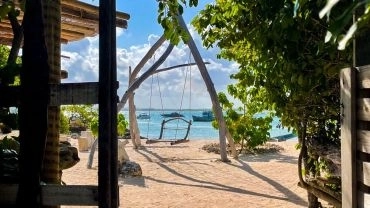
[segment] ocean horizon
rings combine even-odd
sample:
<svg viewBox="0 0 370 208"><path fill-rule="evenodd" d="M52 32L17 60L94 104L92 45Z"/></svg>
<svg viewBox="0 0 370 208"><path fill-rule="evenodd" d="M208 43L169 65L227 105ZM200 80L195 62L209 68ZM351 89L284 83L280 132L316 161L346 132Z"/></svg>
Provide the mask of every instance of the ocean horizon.
<svg viewBox="0 0 370 208"><path fill-rule="evenodd" d="M191 123L188 138L196 140L202 139L206 139L213 140L219 138L219 130L214 128L212 125L212 122L196 122L192 120L192 115L196 115L198 116L202 115L202 112L209 109L176 110L174 109L159 110L157 109L140 109L136 111L136 115L143 113L149 114L151 119L137 119L138 125L140 131L140 135L147 138L152 139L157 139L160 137L162 121L167 118L164 118L160 115L163 113L169 113L176 112L180 113L184 116L183 119ZM166 124L162 134L162 138L171 140L184 138L187 132L188 123L179 120L175 120ZM279 120L278 118L274 118L271 124L272 128L270 131L270 136L272 139L283 140L290 139L288 140L296 139L296 136L291 133L288 129L284 128L278 128ZM125 109L120 112L124 114L125 118L128 118L128 111L129 110Z"/></svg>

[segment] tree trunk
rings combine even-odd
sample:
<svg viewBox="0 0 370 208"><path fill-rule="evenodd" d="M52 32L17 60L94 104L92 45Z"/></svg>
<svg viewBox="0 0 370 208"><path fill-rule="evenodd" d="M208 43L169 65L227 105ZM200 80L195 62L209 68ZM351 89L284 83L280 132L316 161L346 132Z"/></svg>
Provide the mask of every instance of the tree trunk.
<svg viewBox="0 0 370 208"><path fill-rule="evenodd" d="M94 156L98 143L98 138L96 138L93 143L91 147L88 159L87 166L88 169L91 169L92 167L93 160Z"/></svg>
<svg viewBox="0 0 370 208"><path fill-rule="evenodd" d="M134 98L132 94L131 94L128 99L129 103L129 128L131 140L133 144L133 148L136 149L138 148L138 145L136 143L135 136L136 132L134 130L135 122L133 117L134 117L136 113L135 108L134 102L133 100Z"/></svg>
<svg viewBox="0 0 370 208"><path fill-rule="evenodd" d="M11 24L13 33L12 47L11 48L7 62L7 64L16 64L16 60L18 56L21 46L23 39L23 28L19 23L15 14L15 10L12 10L12 11L8 13L8 18Z"/></svg>
<svg viewBox="0 0 370 208"><path fill-rule="evenodd" d="M135 93L131 92L129 98L129 118L130 132L130 136L133 143L134 149L136 149L140 147L141 145L140 137L140 133L137 122L136 117L136 108L134 102L134 94ZM131 67L129 70L129 85L133 84L132 83L136 78L135 74L132 74L131 71Z"/></svg>

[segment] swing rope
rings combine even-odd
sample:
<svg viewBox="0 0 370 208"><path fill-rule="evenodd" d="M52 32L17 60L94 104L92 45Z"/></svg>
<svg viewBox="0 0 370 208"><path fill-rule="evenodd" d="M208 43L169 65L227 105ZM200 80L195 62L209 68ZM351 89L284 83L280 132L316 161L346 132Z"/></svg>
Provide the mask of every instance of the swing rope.
<svg viewBox="0 0 370 208"><path fill-rule="evenodd" d="M151 88L150 91L149 109L149 114L148 112L149 118L147 122L147 134L146 138L149 138L149 132L150 128L149 125L150 127L151 113L152 97L153 90L152 87ZM153 75L151 78L151 86L154 84L153 83Z"/></svg>
<svg viewBox="0 0 370 208"><path fill-rule="evenodd" d="M157 85L158 87L160 100L162 113L164 113L163 101L162 96L160 84L159 79L158 73L156 76L157 80Z"/></svg>
<svg viewBox="0 0 370 208"><path fill-rule="evenodd" d="M191 66L189 65L183 72L183 74L185 70L185 80L183 86L181 99L179 111L182 112L182 107L185 93L188 77L188 72L190 77L189 88L189 109L191 109ZM180 120L178 120L177 123L177 125L175 133L175 140L177 137L177 133L178 133L177 129L179 128L179 124ZM191 53L189 53L188 64L191 63Z"/></svg>
<svg viewBox="0 0 370 208"><path fill-rule="evenodd" d="M162 138L164 133L165 128L166 129L170 129L175 130L174 140L171 140L171 145L186 141L188 141L187 138L189 134L191 124L191 120L189 121L186 120L182 118L171 118L169 119L163 119L161 127L161 130L159 138L154 140L147 140L147 143L159 142ZM189 89L190 87L189 96L189 108L191 108L191 65L189 65L187 69L183 70L183 75L185 70L185 80L183 86L179 111L182 112L183 108L183 103L185 95L185 92L187 84L189 78L188 75L189 72L190 76L190 80ZM177 139L178 135L178 130L180 130L180 122L184 122L187 123L187 128L182 128L182 130L187 130L185 137L181 139ZM157 73L157 85L159 93L160 100L162 112L163 115L164 113L164 108L162 95L160 83L159 79L159 75ZM169 128L164 125L169 122L177 120L176 128ZM154 79L152 74L151 88L150 97L150 104L151 106L153 91L153 89ZM188 65L190 62L191 53L189 53L189 56ZM147 134L149 131L149 125L148 123L148 127Z"/></svg>

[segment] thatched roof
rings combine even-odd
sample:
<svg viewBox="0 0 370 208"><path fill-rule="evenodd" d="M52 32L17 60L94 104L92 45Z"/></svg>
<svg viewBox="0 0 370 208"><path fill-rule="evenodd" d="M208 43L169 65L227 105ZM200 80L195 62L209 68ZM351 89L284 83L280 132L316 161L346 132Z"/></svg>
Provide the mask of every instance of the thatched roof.
<svg viewBox="0 0 370 208"><path fill-rule="evenodd" d="M79 40L86 37L90 37L94 36L98 34L99 26L99 7L94 6L86 3L75 0L61 0L61 31L61 42L66 43ZM0 44L10 45L13 37L13 32L9 21L5 18L0 21ZM116 27L123 28L127 28L127 21L130 17L128 13L118 12L116 14ZM21 13L18 18L20 24L23 18L23 13Z"/></svg>

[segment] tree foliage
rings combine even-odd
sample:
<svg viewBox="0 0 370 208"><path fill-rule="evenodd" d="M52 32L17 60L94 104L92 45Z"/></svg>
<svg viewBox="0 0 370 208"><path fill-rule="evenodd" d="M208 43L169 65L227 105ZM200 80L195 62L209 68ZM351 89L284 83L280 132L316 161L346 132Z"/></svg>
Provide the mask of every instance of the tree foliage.
<svg viewBox="0 0 370 208"><path fill-rule="evenodd" d="M198 4L198 0L188 0L190 1L182 0L157 0L158 4L158 18L157 20L159 24L163 27L165 36L171 43L175 45L179 43L181 39L182 40L186 43L188 39L186 31L180 27L177 17L178 15L182 15L184 10L184 6L196 7Z"/></svg>
<svg viewBox="0 0 370 208"><path fill-rule="evenodd" d="M338 1L340 0L328 0L325 6L321 10L319 15L322 18L326 17L328 21L329 26L326 37L326 41L330 40L334 42L338 43L338 49L343 50L348 45L350 40L357 34L361 33L361 31L365 29L368 30L370 21L370 1L368 0ZM307 0L298 0L296 3L298 8L300 4L305 2Z"/></svg>
<svg viewBox="0 0 370 208"><path fill-rule="evenodd" d="M71 120L73 120L74 124L78 126L79 127L89 128L92 132L94 136L98 135L99 124L98 119L98 109L96 108L92 105L65 105L67 106L62 106L62 110L61 123L65 122L65 118L67 118L69 122L69 125L71 125ZM126 131L128 124L123 114L119 113L117 117L117 132L119 136L123 136Z"/></svg>
<svg viewBox="0 0 370 208"><path fill-rule="evenodd" d="M239 63L239 72L230 76L238 82L228 87L228 92L230 96L241 101L246 108L252 112L244 115L250 117L254 113L266 110L274 113L281 118L282 125L298 130L302 122L307 123L310 132L323 132L327 125L338 124L339 114L339 84L338 75L339 69L350 64L350 53L346 51L338 51L333 44L325 44L324 37L328 29L326 20L320 19L317 11L324 7L325 1L301 1L299 8L291 1L248 1L217 0L214 4L207 5L193 21L192 23L208 48L216 45L222 50L218 56ZM338 138L338 127L332 136ZM230 105L223 105L227 109L235 108Z"/></svg>

